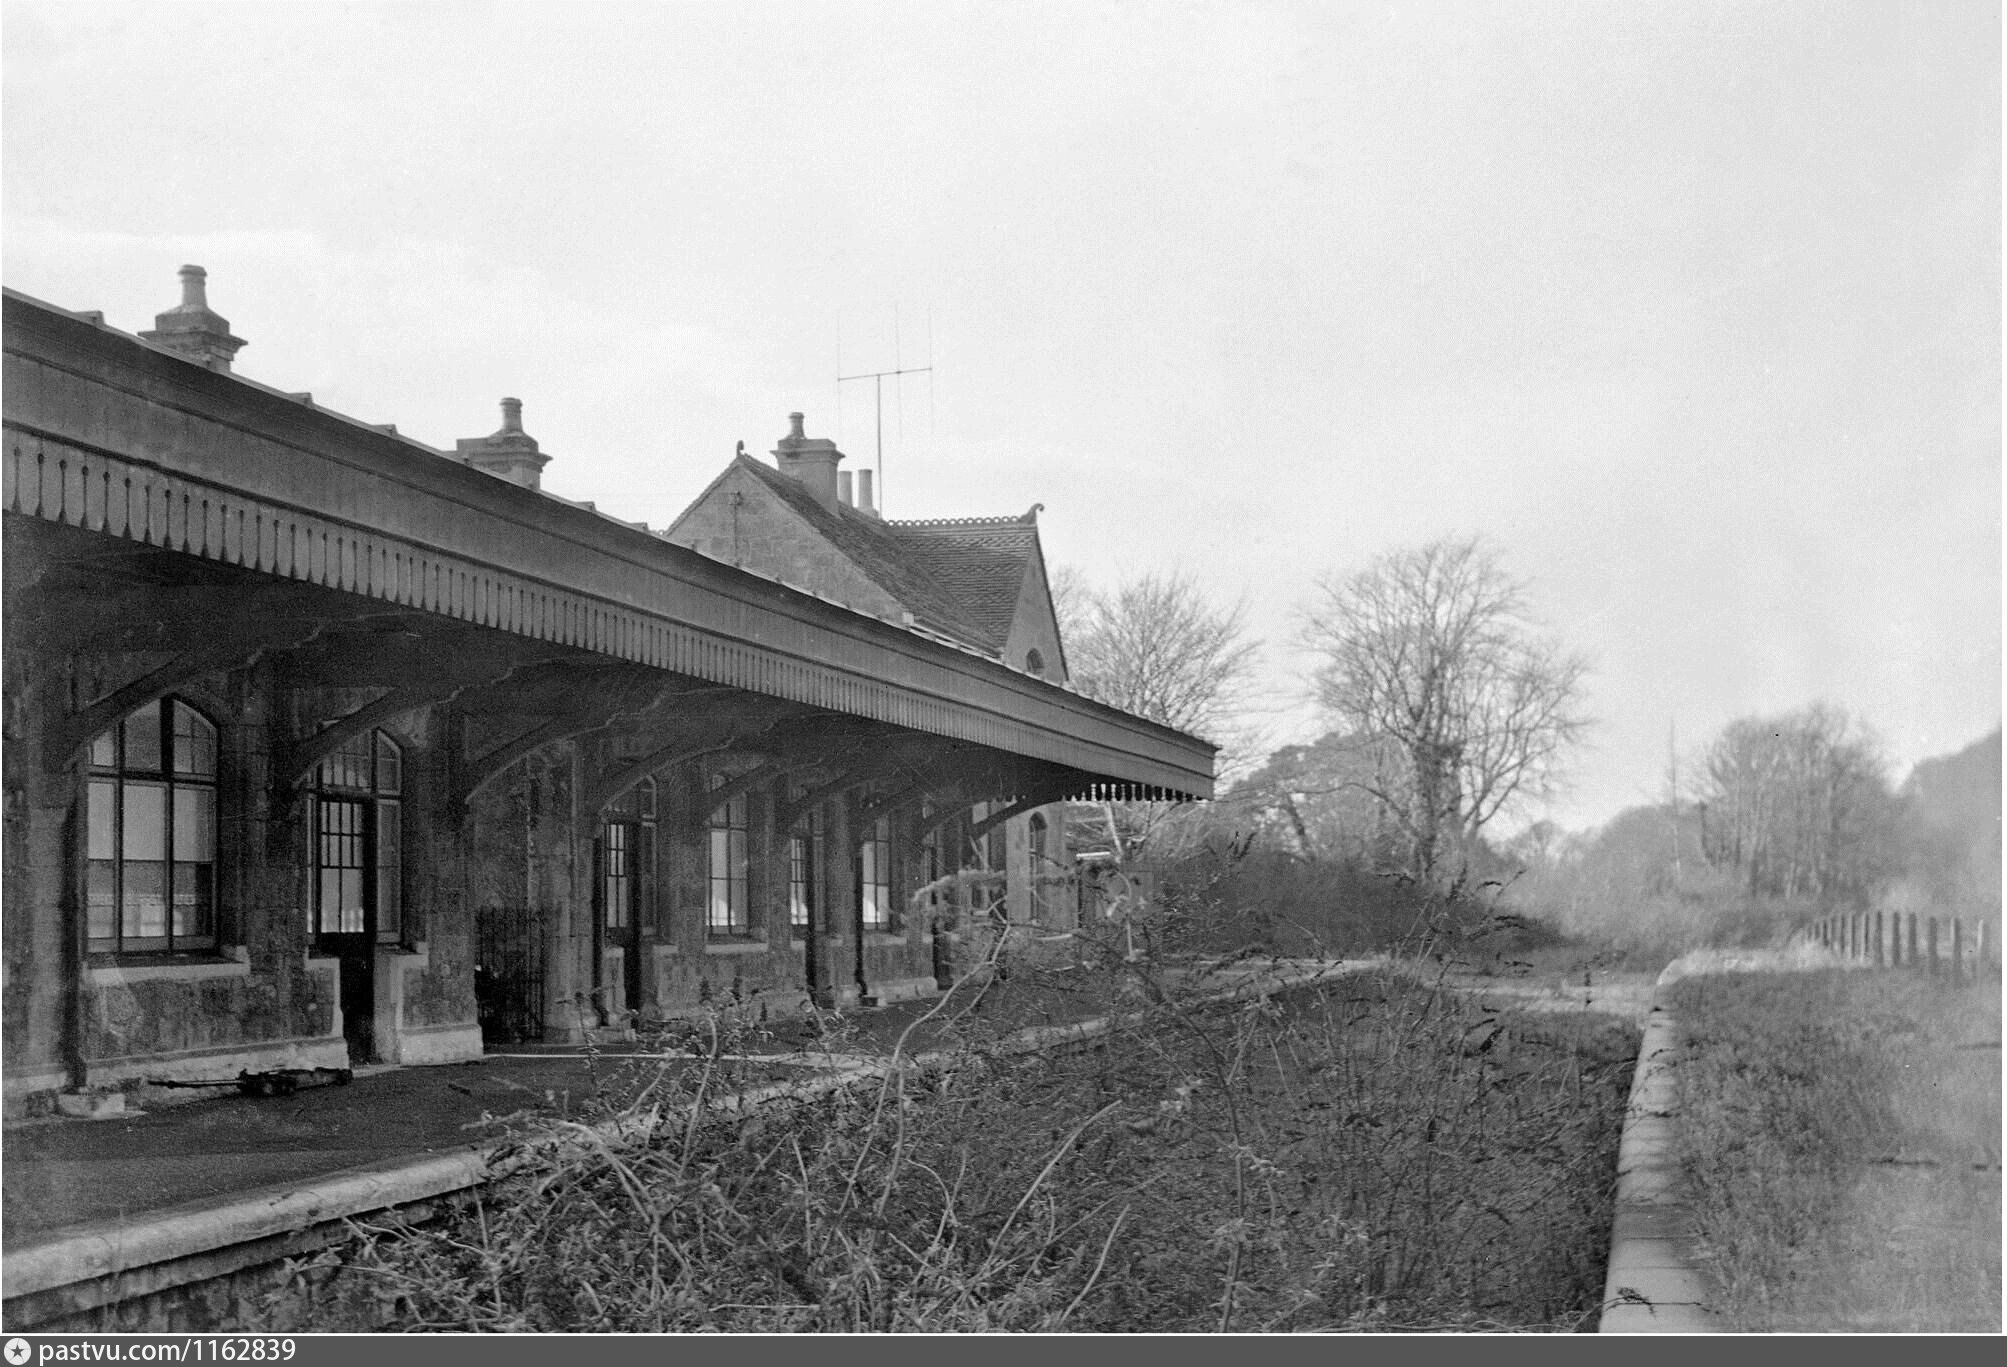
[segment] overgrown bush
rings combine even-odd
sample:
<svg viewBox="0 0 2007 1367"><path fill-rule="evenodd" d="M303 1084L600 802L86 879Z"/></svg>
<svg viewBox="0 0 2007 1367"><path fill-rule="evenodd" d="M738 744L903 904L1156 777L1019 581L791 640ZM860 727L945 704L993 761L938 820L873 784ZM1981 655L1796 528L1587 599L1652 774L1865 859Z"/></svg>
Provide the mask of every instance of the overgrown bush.
<svg viewBox="0 0 2007 1367"><path fill-rule="evenodd" d="M637 1071L621 1105L587 1122L525 1128L507 1155L511 1168L466 1213L427 1228L376 1234L326 1260L321 1305L347 1305L348 1327L509 1331L1017 1332L1579 1327L1594 1320L1601 1286L1615 1151L1636 1037L1603 1017L1520 1019L1482 1008L1446 989L1435 967L1356 974L1266 1000L1206 1000L1212 979L1175 977L1113 940L1087 944L1071 975L1096 974L1136 1012L1090 1048L1019 1056L991 1047L1013 994L1045 990L1036 970L989 979L980 1028L929 1072L910 1066L817 1098L772 1104L740 1119L706 1115L691 1104L720 1095L730 1057L749 1042L718 1035L713 1069Z"/></svg>

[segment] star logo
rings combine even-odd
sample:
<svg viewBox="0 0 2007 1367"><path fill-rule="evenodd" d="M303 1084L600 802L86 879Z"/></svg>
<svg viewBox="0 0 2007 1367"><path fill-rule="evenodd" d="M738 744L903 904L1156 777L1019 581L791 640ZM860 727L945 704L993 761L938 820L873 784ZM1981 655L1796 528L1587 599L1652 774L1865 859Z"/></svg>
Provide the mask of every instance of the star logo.
<svg viewBox="0 0 2007 1367"><path fill-rule="evenodd" d="M31 1348L27 1341L19 1337L12 1337L5 1343L4 1353L6 1361L12 1367L22 1367L31 1357Z"/></svg>

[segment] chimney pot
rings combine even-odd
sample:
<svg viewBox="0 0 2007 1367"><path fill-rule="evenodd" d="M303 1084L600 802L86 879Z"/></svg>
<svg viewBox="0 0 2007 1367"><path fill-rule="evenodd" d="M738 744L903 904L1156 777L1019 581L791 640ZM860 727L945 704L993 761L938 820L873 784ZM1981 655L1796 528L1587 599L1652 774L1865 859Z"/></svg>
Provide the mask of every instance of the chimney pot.
<svg viewBox="0 0 2007 1367"><path fill-rule="evenodd" d="M856 504L859 510L870 515L877 516L874 504L873 471L869 469L860 469L857 473L857 489Z"/></svg>
<svg viewBox="0 0 2007 1367"><path fill-rule="evenodd" d="M843 506L853 506L853 473L848 471L840 471L837 476L838 484L838 501Z"/></svg>
<svg viewBox="0 0 2007 1367"><path fill-rule="evenodd" d="M779 440L772 453L781 472L799 481L821 506L832 510L840 506L838 465L844 455L828 438L810 438L805 435L803 413L790 413L790 432Z"/></svg>
<svg viewBox="0 0 2007 1367"><path fill-rule="evenodd" d="M208 308L206 300L206 271L201 266L190 264L181 267L179 273L182 289L182 303L155 316L155 329L138 333L141 338L214 370L228 372L235 353L246 344L243 339L231 335L227 321Z"/></svg>
<svg viewBox="0 0 2007 1367"><path fill-rule="evenodd" d="M455 452L465 464L526 488L539 489L541 472L552 457L540 451L538 443L524 431L521 418L522 401L511 396L500 399L503 426L488 437L458 440Z"/></svg>

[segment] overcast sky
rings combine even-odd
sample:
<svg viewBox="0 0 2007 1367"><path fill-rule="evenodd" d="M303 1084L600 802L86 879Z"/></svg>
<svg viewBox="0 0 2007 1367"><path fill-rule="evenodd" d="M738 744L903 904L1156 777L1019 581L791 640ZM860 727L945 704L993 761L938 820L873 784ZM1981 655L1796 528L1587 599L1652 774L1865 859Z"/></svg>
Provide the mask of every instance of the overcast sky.
<svg viewBox="0 0 2007 1367"><path fill-rule="evenodd" d="M1734 718L1830 700L1879 731L1896 766L1959 748L2000 723L2001 42L1996 7L1980 3L1152 4L5 4L4 283L135 332L178 300L177 267L206 266L211 304L247 340L238 372L440 446L495 430L505 393L553 458L545 487L662 526L745 444L767 452L796 408L862 465L875 458L873 388L836 375L932 364L884 387L884 502L891 517L1015 514L1039 502L1046 555L1106 585L1153 570L1188 572L1222 603L1244 598L1279 703L1301 688L1290 617L1316 578L1449 532L1492 536L1554 632L1590 658L1594 734L1567 799L1541 814L1580 828L1658 794L1671 729L1695 744ZM1309 739L1317 725L1302 707L1273 717L1275 739Z"/></svg>

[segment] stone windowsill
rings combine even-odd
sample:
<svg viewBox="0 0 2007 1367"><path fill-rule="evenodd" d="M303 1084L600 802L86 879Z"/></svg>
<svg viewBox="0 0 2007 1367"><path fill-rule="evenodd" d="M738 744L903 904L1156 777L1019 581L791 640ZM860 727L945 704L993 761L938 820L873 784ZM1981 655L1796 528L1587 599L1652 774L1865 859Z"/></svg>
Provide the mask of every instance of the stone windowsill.
<svg viewBox="0 0 2007 1367"><path fill-rule="evenodd" d="M708 940L703 948L706 955L747 955L767 952L770 947L765 940L745 939L743 940Z"/></svg>
<svg viewBox="0 0 2007 1367"><path fill-rule="evenodd" d="M225 946L218 953L194 955L137 955L93 961L88 970L92 985L118 985L150 980L189 981L216 978L245 977L249 975L248 952L244 946Z"/></svg>

